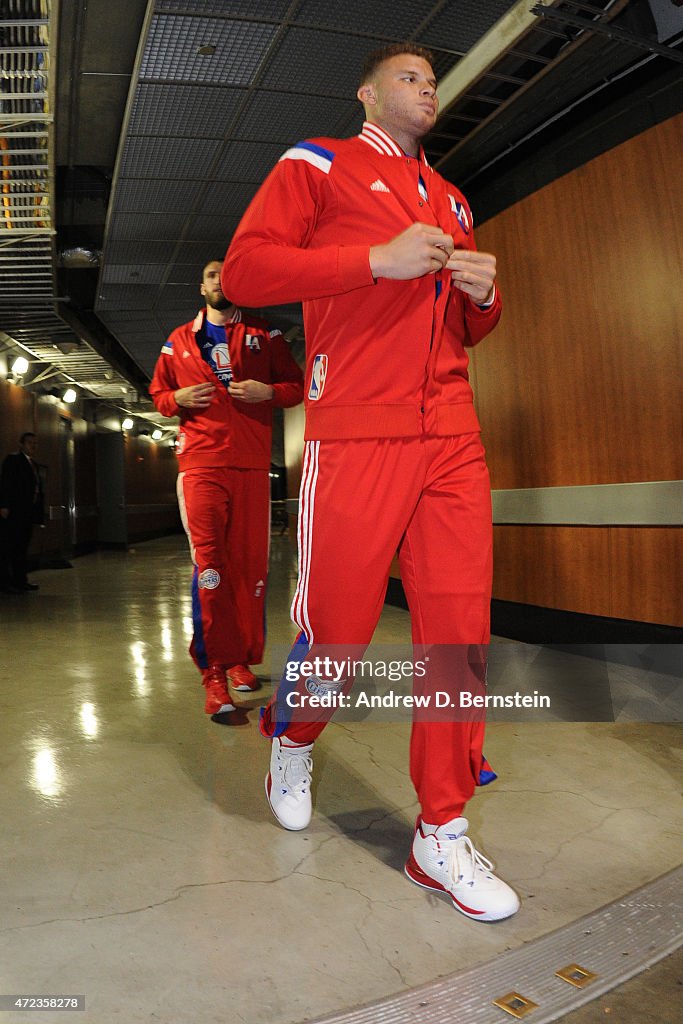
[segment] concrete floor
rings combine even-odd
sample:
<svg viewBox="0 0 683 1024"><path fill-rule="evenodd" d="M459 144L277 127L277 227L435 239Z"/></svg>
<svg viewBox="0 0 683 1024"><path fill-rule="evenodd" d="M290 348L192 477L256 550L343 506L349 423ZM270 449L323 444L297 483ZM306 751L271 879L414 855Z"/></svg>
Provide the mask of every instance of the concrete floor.
<svg viewBox="0 0 683 1024"><path fill-rule="evenodd" d="M407 770L408 725L402 721L332 723L315 748L314 819L306 833L285 833L273 819L262 792L269 751L256 726L259 698L249 698L231 726L213 724L203 713L203 691L186 651L191 630L187 551L182 537L143 543L130 552L103 552L76 559L72 569L34 573L39 592L1 599L0 719L2 912L0 920L0 993L85 993L87 1011L77 1020L96 1024L153 1022L293 1024L369 1001L488 960L622 896L680 863L683 804L680 795L681 727L672 723L493 722L489 727L485 752L501 777L468 806L472 836L523 898L519 915L492 926L469 921L406 880L402 872L417 808ZM286 538L274 538L269 604L270 650L293 639L288 610L295 577L291 550ZM378 634L385 641L410 638L407 612L386 607ZM26 1019L12 1011L2 1014L2 1024Z"/></svg>
<svg viewBox="0 0 683 1024"><path fill-rule="evenodd" d="M561 1019L557 1024L638 1024L680 1024L683 995L683 952L679 950L618 988L600 997Z"/></svg>

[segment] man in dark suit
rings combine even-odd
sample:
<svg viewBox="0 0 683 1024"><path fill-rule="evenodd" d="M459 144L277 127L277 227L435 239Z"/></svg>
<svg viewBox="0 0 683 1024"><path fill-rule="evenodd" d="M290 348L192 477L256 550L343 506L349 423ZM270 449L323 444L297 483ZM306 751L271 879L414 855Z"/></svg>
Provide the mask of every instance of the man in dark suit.
<svg viewBox="0 0 683 1024"><path fill-rule="evenodd" d="M19 451L6 456L0 472L0 588L6 592L18 592L38 589L38 585L30 583L27 578L27 554L35 524L43 524L43 489L37 465L34 460L38 441L34 433L26 432L19 438Z"/></svg>

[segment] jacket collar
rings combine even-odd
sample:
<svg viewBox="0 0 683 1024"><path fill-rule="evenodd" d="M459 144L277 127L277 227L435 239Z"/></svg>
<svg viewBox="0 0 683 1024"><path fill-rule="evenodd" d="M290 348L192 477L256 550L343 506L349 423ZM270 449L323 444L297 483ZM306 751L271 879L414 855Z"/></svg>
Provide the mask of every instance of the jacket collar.
<svg viewBox="0 0 683 1024"><path fill-rule="evenodd" d="M206 316L206 306L198 312L192 325L192 332L197 333L203 326ZM243 321L242 312L238 307L235 307L235 311L230 319L227 323L232 324Z"/></svg>
<svg viewBox="0 0 683 1024"><path fill-rule="evenodd" d="M358 137L382 155L405 157L406 155L398 143L393 139L391 135L377 124L366 120ZM423 147L420 145L418 157L421 163L431 168L426 158Z"/></svg>

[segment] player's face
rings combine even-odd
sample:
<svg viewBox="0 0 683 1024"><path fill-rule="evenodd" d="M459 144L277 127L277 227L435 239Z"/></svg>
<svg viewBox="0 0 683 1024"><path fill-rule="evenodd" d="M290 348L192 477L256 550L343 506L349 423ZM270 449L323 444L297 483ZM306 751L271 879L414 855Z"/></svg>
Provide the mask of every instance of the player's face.
<svg viewBox="0 0 683 1024"><path fill-rule="evenodd" d="M203 297L205 297L207 304L218 310L222 310L226 309L230 306L230 302L225 296L221 287L221 279L222 262L216 261L212 261L204 268L200 290Z"/></svg>
<svg viewBox="0 0 683 1024"><path fill-rule="evenodd" d="M438 102L436 94L436 80L430 64L422 58L410 54L400 55L385 60L379 67L372 81L359 89L359 98L373 112L374 118L394 136L402 133L414 138L421 138L432 128L436 120L438 109Z"/></svg>

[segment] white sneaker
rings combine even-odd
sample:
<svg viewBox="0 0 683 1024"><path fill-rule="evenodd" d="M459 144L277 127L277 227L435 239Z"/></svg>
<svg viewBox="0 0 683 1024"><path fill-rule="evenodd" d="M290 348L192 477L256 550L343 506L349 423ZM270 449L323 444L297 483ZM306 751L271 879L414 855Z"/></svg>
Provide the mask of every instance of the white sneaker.
<svg viewBox="0 0 683 1024"><path fill-rule="evenodd" d="M519 898L512 888L492 873L493 864L479 853L466 833L468 826L467 818L459 817L439 827L425 825L418 819L411 854L405 866L406 876L421 887L449 894L455 908L473 920L494 921L506 918L516 913L520 905Z"/></svg>
<svg viewBox="0 0 683 1024"><path fill-rule="evenodd" d="M308 826L312 813L311 782L312 763L311 752L314 745L292 746L286 745L286 741L276 737L272 741L270 770L265 780L266 794L271 808L279 823L288 830L301 830Z"/></svg>

